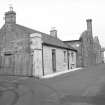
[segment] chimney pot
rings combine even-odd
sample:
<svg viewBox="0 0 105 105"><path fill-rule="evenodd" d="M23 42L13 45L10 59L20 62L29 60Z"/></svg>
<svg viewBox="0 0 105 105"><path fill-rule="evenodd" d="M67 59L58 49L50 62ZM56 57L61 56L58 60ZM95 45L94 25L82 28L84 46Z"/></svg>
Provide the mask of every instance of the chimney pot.
<svg viewBox="0 0 105 105"><path fill-rule="evenodd" d="M92 32L92 19L88 19L86 20L87 24L87 31Z"/></svg>
<svg viewBox="0 0 105 105"><path fill-rule="evenodd" d="M56 38L57 38L57 31L55 27L52 27L50 33L50 35Z"/></svg>
<svg viewBox="0 0 105 105"><path fill-rule="evenodd" d="M11 6L9 11L5 13L5 23L16 23L16 13L17 12L13 11L13 6L12 8Z"/></svg>

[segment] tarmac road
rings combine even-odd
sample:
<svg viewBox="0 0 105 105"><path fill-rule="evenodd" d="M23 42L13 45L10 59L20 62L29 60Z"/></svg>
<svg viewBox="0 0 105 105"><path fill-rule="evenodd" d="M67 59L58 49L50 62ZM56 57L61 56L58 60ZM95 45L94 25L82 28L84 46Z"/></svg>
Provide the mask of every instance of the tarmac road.
<svg viewBox="0 0 105 105"><path fill-rule="evenodd" d="M37 83L33 84L37 86L28 87L26 84L22 83L18 83L18 82L16 83L8 81L8 82L6 81L0 82L0 105L58 105L57 98L58 100L57 93L54 89L53 89L48 86L47 86L44 84L39 82L39 80L36 80L37 81L35 82ZM35 81L35 80L32 80L30 81Z"/></svg>
<svg viewBox="0 0 105 105"><path fill-rule="evenodd" d="M87 69L84 69L70 73L69 73L59 76L49 79L37 80L34 78L28 78L22 79L20 78L14 81L14 76L12 81L10 78L11 77L1 79L3 77L0 77L0 101L0 105L105 105L105 65L99 65L97 66L91 67Z"/></svg>

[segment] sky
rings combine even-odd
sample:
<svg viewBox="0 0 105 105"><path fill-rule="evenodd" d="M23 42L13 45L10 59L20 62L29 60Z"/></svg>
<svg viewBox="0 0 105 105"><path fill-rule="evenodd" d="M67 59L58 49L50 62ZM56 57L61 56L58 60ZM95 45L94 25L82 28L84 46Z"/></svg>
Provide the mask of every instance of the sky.
<svg viewBox="0 0 105 105"><path fill-rule="evenodd" d="M92 19L93 35L94 36L98 36L100 43L102 47L105 47L105 11L104 13L105 7L105 0L1 0L0 3L0 27L2 27L5 21L3 20L5 11L6 12L10 10L9 9L10 5L12 5L14 10L16 13L16 23L33 29L49 34L52 27L56 27L58 33L57 34L58 37L62 40L78 40L83 31L85 31L87 27L86 20L87 19Z"/></svg>

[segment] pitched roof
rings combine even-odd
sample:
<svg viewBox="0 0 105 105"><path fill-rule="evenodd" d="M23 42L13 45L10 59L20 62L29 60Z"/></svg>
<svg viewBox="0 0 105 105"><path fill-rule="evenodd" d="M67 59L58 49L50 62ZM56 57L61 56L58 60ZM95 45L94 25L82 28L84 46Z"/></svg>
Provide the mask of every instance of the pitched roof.
<svg viewBox="0 0 105 105"><path fill-rule="evenodd" d="M62 41L65 42L80 42L80 40L68 40L66 41Z"/></svg>
<svg viewBox="0 0 105 105"><path fill-rule="evenodd" d="M84 37L89 34L87 30L85 30L85 32L84 30L80 36L79 40L80 40Z"/></svg>
<svg viewBox="0 0 105 105"><path fill-rule="evenodd" d="M17 24L15 24L16 28L18 28L27 32L30 34L34 33L38 33L42 34L42 38L43 44L54 46L62 48L69 49L76 51L75 49L70 46L66 44L58 38L56 38L50 35L36 30L28 28L29 27L25 27L21 25Z"/></svg>

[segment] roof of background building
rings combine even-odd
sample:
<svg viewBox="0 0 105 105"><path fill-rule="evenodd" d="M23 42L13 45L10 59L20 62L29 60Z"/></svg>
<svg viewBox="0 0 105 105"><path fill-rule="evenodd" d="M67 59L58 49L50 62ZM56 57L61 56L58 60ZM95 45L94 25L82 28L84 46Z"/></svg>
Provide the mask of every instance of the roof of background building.
<svg viewBox="0 0 105 105"><path fill-rule="evenodd" d="M86 30L83 32L82 33L80 36L79 40L80 40L84 37L89 34L87 30Z"/></svg>
<svg viewBox="0 0 105 105"><path fill-rule="evenodd" d="M62 41L65 42L80 42L80 40L68 40L66 41Z"/></svg>
<svg viewBox="0 0 105 105"><path fill-rule="evenodd" d="M23 26L18 24L14 24L17 29L20 29L25 31L29 33L30 34L34 33L38 33L42 35L42 39L43 43L44 44L48 45L62 48L69 49L76 51L77 51L77 50L70 46L66 44L58 38L56 38L50 35L36 30Z"/></svg>

